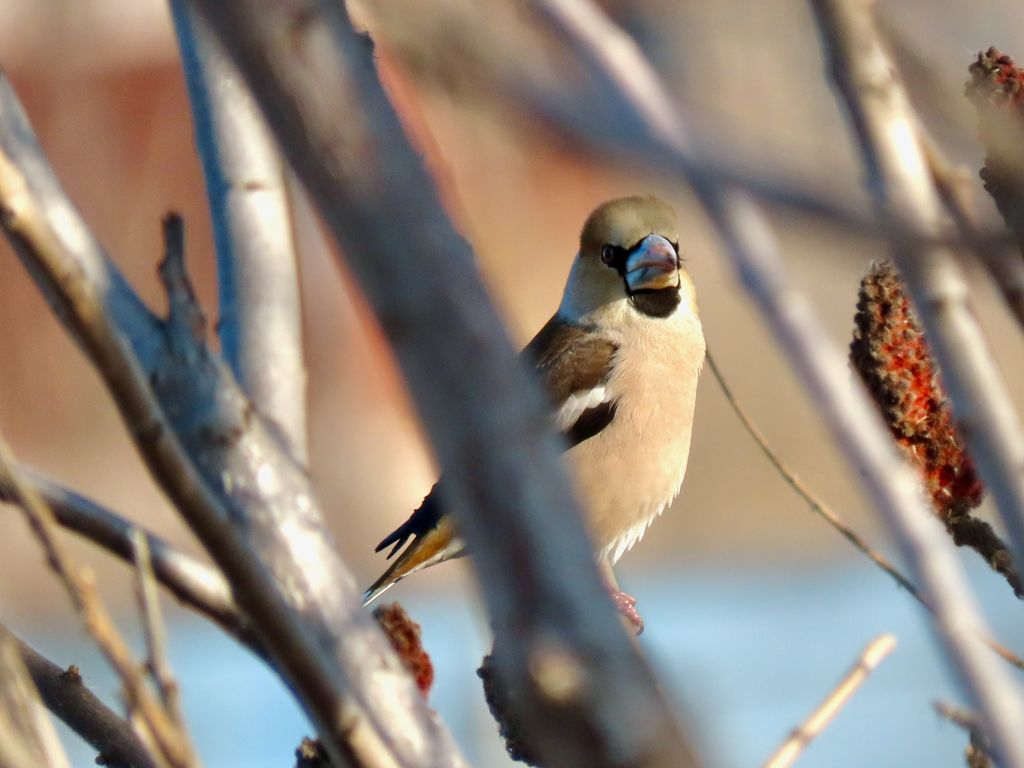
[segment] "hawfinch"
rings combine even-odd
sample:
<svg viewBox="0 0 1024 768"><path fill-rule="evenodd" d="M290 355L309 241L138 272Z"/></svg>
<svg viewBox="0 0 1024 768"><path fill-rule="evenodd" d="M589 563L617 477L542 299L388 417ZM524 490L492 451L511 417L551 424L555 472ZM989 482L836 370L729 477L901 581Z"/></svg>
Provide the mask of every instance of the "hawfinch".
<svg viewBox="0 0 1024 768"><path fill-rule="evenodd" d="M676 217L669 206L653 196L632 196L608 201L593 211L585 222L559 309L521 353L535 370L550 396L553 423L564 438L569 467L584 508L599 562L611 566L642 537L649 525L676 497L684 477L691 438L697 382L705 354L705 343L698 315L693 282L680 263ZM379 543L376 552L392 545L388 558L403 550L396 560L363 596L367 604L410 573L463 554L464 544L455 533L451 516L444 510L435 487L409 519ZM626 602L619 607L627 612L633 604L628 596L617 593Z"/></svg>

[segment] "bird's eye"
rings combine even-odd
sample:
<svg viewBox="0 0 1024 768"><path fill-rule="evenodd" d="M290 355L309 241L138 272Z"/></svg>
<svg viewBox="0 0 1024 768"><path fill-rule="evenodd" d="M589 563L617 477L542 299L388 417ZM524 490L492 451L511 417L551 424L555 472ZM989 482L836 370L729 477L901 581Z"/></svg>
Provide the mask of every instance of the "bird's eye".
<svg viewBox="0 0 1024 768"><path fill-rule="evenodd" d="M601 259L604 264L609 265L615 260L616 250L612 245L607 244L602 247L601 254Z"/></svg>

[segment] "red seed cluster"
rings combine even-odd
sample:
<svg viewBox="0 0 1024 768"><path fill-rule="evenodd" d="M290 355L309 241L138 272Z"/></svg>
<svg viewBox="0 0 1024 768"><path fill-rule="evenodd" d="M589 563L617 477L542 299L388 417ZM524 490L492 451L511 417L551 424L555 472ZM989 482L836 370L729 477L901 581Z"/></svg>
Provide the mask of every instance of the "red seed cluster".
<svg viewBox="0 0 1024 768"><path fill-rule="evenodd" d="M1017 68L1012 58L991 46L987 51L978 53L975 62L970 65L969 72L971 79L967 85L967 95L973 100L984 100L994 104L1008 104L1019 107L1024 91L1024 72Z"/></svg>
<svg viewBox="0 0 1024 768"><path fill-rule="evenodd" d="M985 52L979 54L969 68L969 78L964 92L977 109L979 136L986 149L986 163L980 175L1008 225L1020 240L1024 241L1024 71L1017 67L1011 58L994 48L990 48Z"/></svg>
<svg viewBox="0 0 1024 768"><path fill-rule="evenodd" d="M872 263L862 282L855 319L856 328L851 346L851 361L867 385L897 440L919 470L928 493L941 517L945 519L963 514L980 503L983 489L962 440L956 431L952 415L926 340L904 290L903 282L889 260Z"/></svg>
<svg viewBox="0 0 1024 768"><path fill-rule="evenodd" d="M429 656L422 646L420 625L413 621L398 602L387 605L381 605L372 614L390 640L392 646L401 659L406 668L413 676L424 698L428 695L434 680L434 669Z"/></svg>

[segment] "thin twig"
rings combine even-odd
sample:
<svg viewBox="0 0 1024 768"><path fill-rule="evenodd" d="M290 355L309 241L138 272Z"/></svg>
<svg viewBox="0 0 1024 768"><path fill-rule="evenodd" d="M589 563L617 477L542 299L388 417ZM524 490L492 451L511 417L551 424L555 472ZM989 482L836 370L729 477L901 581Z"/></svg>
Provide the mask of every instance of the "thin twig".
<svg viewBox="0 0 1024 768"><path fill-rule="evenodd" d="M65 550L58 536L55 517L40 496L18 476L10 450L0 436L0 476L12 487L17 501L24 513L31 529L43 548L48 564L58 577L90 634L120 679L124 695L130 709L140 715L162 756L175 768L194 768L198 762L185 731L179 729L168 713L147 689L140 668L97 594L91 577L77 567Z"/></svg>
<svg viewBox="0 0 1024 768"><path fill-rule="evenodd" d="M864 682L871 673L892 651L896 646L896 639L893 635L885 634L874 639L863 651L855 664L848 673L817 708L798 726L771 757L763 764L763 768L787 768L792 765L812 740L822 732Z"/></svg>
<svg viewBox="0 0 1024 768"><path fill-rule="evenodd" d="M133 731L131 725L103 703L84 683L77 667L62 668L39 653L22 640L15 637L19 646L19 652L46 707L98 751L103 763L111 768L157 768L146 747ZM0 632L10 632L7 628L0 625Z"/></svg>
<svg viewBox="0 0 1024 768"><path fill-rule="evenodd" d="M256 653L265 657L265 652L250 623L235 603L230 586L217 569L177 549L160 537L144 531L155 575L159 583L186 606L207 617ZM84 537L129 564L133 563L132 531L141 529L123 517L74 491L58 484L33 469L17 466L23 481L32 486L52 510L61 526ZM0 500L13 501L13 490L0 476Z"/></svg>
<svg viewBox="0 0 1024 768"><path fill-rule="evenodd" d="M181 731L185 729L185 723L180 704L179 689L167 657L166 648L166 631L159 605L159 596L146 537L142 532L136 529L132 534L132 539L136 569L136 593L143 625L147 651L146 666L156 685L166 710Z"/></svg>
<svg viewBox="0 0 1024 768"><path fill-rule="evenodd" d="M933 701L933 707L940 716L952 723L968 731L975 731L979 730L981 726L976 716L972 713L959 707L940 701Z"/></svg>
<svg viewBox="0 0 1024 768"><path fill-rule="evenodd" d="M786 483L806 502L808 506L854 546L859 551L866 556L931 613L935 611L914 584L886 557L873 548L842 519L840 515L793 472L772 447L736 397L711 353L706 351L706 360L727 401L749 434ZM1024 670L1024 659L990 637L982 636L983 641L998 655L1016 668Z"/></svg>
<svg viewBox="0 0 1024 768"><path fill-rule="evenodd" d="M23 733L17 725L11 721L6 712L0 709L0 764L5 768L50 768L45 759L40 755L36 746L30 739L30 734Z"/></svg>
<svg viewBox="0 0 1024 768"><path fill-rule="evenodd" d="M223 355L257 410L280 428L292 454L301 464L307 461L306 403L298 268L284 168L277 149L244 82L201 17L183 0L171 0L170 4L192 108L196 148L203 166L217 255L220 318L217 327Z"/></svg>
<svg viewBox="0 0 1024 768"><path fill-rule="evenodd" d="M706 360L727 401L742 424L764 455L776 469L787 484L807 503L809 507L847 540L859 551L866 556L925 607L929 607L916 586L883 555L873 548L842 519L827 503L818 496L788 467L771 447L761 431L753 422L743 406L739 403L709 350L706 354Z"/></svg>

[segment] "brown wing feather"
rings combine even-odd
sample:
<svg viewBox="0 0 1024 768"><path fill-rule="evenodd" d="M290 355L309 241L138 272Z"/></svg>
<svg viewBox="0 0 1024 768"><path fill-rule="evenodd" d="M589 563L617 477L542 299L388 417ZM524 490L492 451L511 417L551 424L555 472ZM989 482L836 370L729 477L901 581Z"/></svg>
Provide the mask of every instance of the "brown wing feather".
<svg viewBox="0 0 1024 768"><path fill-rule="evenodd" d="M610 372L612 360L617 347L613 342L595 334L589 328L567 322L557 316L552 317L523 350L522 356L534 364L542 379L553 405L557 407L572 394L594 388L603 382Z"/></svg>

